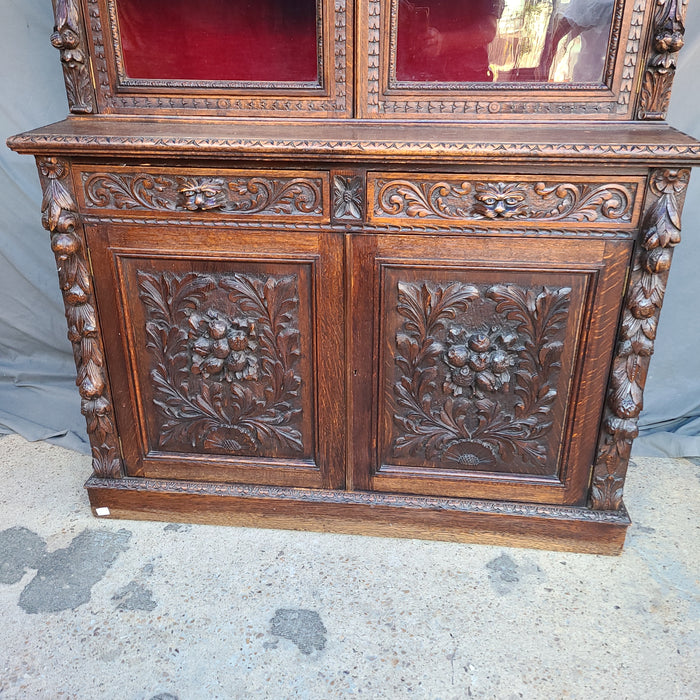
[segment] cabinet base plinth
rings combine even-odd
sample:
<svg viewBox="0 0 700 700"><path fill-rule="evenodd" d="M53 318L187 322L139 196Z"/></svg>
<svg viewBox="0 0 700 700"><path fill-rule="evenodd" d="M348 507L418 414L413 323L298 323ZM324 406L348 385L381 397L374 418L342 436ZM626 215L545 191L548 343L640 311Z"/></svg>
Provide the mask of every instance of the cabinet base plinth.
<svg viewBox="0 0 700 700"><path fill-rule="evenodd" d="M630 519L623 505L619 511L595 511L583 507L541 505L466 499L410 496L393 494L238 485L134 478L106 479L91 477L86 484L93 513L99 517L184 522L264 528L272 528L477 543L613 555L621 553Z"/></svg>

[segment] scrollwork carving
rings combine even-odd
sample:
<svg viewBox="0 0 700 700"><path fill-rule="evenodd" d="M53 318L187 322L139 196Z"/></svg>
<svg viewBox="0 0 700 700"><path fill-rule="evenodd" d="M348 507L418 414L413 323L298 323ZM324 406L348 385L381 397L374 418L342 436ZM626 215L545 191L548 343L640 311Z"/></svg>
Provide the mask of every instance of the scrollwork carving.
<svg viewBox="0 0 700 700"><path fill-rule="evenodd" d="M92 113L94 109L94 97L80 7L78 0L53 0L55 23L54 30L50 38L51 44L60 51L68 100L71 112L78 113Z"/></svg>
<svg viewBox="0 0 700 700"><path fill-rule="evenodd" d="M174 176L147 174L82 173L87 208L164 211L205 211L216 210L223 213L241 215L267 214L299 216L319 216L323 214L323 183L321 179L297 177L274 177L252 176L227 178L221 177Z"/></svg>
<svg viewBox="0 0 700 700"><path fill-rule="evenodd" d="M590 500L593 508L604 510L616 510L621 506L623 487L632 443L638 432L638 417L643 407L642 396L657 329L673 247L680 242L680 214L683 198L689 179L689 170L652 170L648 191L648 205L644 216L640 240L636 249L612 370L591 487Z"/></svg>
<svg viewBox="0 0 700 700"><path fill-rule="evenodd" d="M509 463L509 471L542 469L547 459L546 436L552 426L552 405L556 399L571 288L524 288L511 283L484 287L456 282L444 284L399 282L397 312L402 323L396 336L394 357L395 379L391 387L395 424L399 430L390 447L393 457L414 457L451 469L495 469L499 463Z"/></svg>
<svg viewBox="0 0 700 700"><path fill-rule="evenodd" d="M409 218L459 220L583 222L590 223L604 221L630 223L638 185L634 183L599 183L482 181L451 180L447 178L433 181L376 180L374 214L377 218Z"/></svg>
<svg viewBox="0 0 700 700"><path fill-rule="evenodd" d="M212 453L298 457L304 448L300 426L301 405L299 401L301 378L298 372L300 341L296 276L264 277L248 274L218 275L138 271L139 296L146 313L146 346L152 359L150 373L153 389L153 400L160 414L159 447L178 450L194 449Z"/></svg>
<svg viewBox="0 0 700 700"><path fill-rule="evenodd" d="M652 30L652 48L642 83L638 113L638 118L644 120L665 120L670 98L672 85L675 74L678 54L684 43L686 1L682 0L657 0Z"/></svg>
<svg viewBox="0 0 700 700"><path fill-rule="evenodd" d="M56 258L60 285L63 295L68 326L68 337L72 344L77 371L77 383L82 401L81 407L87 422L87 430L92 449L94 473L101 477L118 477L122 475L120 451L106 372L103 347L100 335L90 275L83 241L76 229L78 222L77 206L69 189L69 163L55 158L46 158L39 161L39 169L43 188L42 223L51 234L51 246Z"/></svg>

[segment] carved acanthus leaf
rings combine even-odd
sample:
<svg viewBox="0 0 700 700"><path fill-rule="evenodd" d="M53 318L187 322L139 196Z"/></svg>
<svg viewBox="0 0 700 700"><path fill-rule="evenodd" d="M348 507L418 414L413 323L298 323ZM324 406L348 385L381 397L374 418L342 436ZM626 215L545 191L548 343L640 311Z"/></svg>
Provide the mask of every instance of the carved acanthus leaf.
<svg viewBox="0 0 700 700"><path fill-rule="evenodd" d="M94 109L94 97L80 7L79 0L53 0L55 23L54 30L50 39L52 44L60 53L68 99L71 112L78 113L92 113Z"/></svg>
<svg viewBox="0 0 700 700"><path fill-rule="evenodd" d="M323 187L321 179L297 177L274 177L252 176L227 178L223 177L173 176L144 173L119 175L111 173L82 173L86 205L91 208L129 210L174 211L203 211L214 210L228 214L243 215L267 214L299 216L320 216L323 212Z"/></svg>
<svg viewBox="0 0 700 700"><path fill-rule="evenodd" d="M637 188L637 184L552 182L470 181L453 177L426 181L394 180L377 179L373 215L378 218L418 218L428 220L492 221L611 222L630 223Z"/></svg>
<svg viewBox="0 0 700 700"><path fill-rule="evenodd" d="M638 118L644 120L665 120L670 98L672 85L675 74L678 54L684 43L686 0L656 0L656 5L651 36L652 46L642 83L638 113Z"/></svg>
<svg viewBox="0 0 700 700"><path fill-rule="evenodd" d="M299 396L301 378L298 373L299 348L297 276L266 277L244 274L223 275L190 273L180 274L138 271L139 295L146 312L146 346L152 358L150 376L154 389L153 401L160 411L159 447L178 450L193 448L207 452L248 455L276 455L281 451L293 458L303 452Z"/></svg>
<svg viewBox="0 0 700 700"><path fill-rule="evenodd" d="M77 383L82 401L82 411L86 418L88 434L92 448L94 473L101 477L118 477L122 475L120 451L114 420L112 403L108 387L102 342L100 336L90 276L82 236L75 230L78 222L77 206L69 189L69 164L54 157L39 160L39 168L43 187L42 220L44 227L51 232L51 245L56 258L60 285L63 295L68 326L68 337L72 344L77 371Z"/></svg>
<svg viewBox="0 0 700 700"><path fill-rule="evenodd" d="M437 284L425 281L421 283L399 282L397 310L402 323L396 337L394 360L396 371L393 387L394 422L401 432L393 439L392 455L414 457L452 469L493 469L500 463L542 465L547 459L546 435L552 426L551 409L557 395L557 384L571 289L566 287L526 289L514 284L480 287L461 283ZM469 313L469 306L479 304L480 311Z"/></svg>
<svg viewBox="0 0 700 700"><path fill-rule="evenodd" d="M638 432L637 423L643 406L642 397L670 266L673 247L680 242L680 214L682 201L689 178L689 170L652 170L649 185L648 202L636 251L608 389L607 402L598 447L598 456L594 467L590 498L593 509L616 510L621 506L623 486L632 443Z"/></svg>

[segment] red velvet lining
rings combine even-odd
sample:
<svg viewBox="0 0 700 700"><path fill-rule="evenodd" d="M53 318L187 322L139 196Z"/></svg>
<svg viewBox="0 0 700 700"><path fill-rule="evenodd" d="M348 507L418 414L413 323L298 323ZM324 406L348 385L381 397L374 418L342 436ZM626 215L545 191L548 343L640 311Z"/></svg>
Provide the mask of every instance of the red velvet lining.
<svg viewBox="0 0 700 700"><path fill-rule="evenodd" d="M244 81L318 82L316 20L316 0L195 0L117 0L118 15L125 72L129 78L163 80L221 80Z"/></svg>

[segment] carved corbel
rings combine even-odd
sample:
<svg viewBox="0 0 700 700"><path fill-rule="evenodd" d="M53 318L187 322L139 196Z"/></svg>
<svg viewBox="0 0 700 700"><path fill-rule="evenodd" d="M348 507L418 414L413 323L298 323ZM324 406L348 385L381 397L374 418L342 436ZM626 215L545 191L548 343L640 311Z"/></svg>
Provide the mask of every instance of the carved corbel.
<svg viewBox="0 0 700 700"><path fill-rule="evenodd" d="M113 407L108 385L103 346L99 329L84 240L79 232L77 206L70 190L69 163L54 157L38 160L41 183L43 189L42 224L51 234L51 246L56 258L60 286L63 295L68 326L68 337L72 344L77 371L77 384L81 397L81 408L87 423L87 430L92 449L93 467L96 477L115 478L122 476L121 453L115 425Z"/></svg>
<svg viewBox="0 0 700 700"><path fill-rule="evenodd" d="M638 432L638 418L643 406L642 397L670 266L673 247L680 242L680 214L690 174L690 170L661 169L652 171L647 194L647 201L640 238L636 248L610 380L591 486L590 501L592 508L602 510L618 510L622 503L622 491L632 443Z"/></svg>
<svg viewBox="0 0 700 700"><path fill-rule="evenodd" d="M52 44L60 53L70 111L74 113L92 113L94 109L94 95L88 59L88 55L82 21L80 8L78 0L53 0L55 23L54 30L50 38Z"/></svg>
<svg viewBox="0 0 700 700"><path fill-rule="evenodd" d="M675 75L678 54L684 43L684 25L687 0L657 0L651 38L652 46L642 84L638 113L638 118L642 120L664 120L668 108L673 80Z"/></svg>

